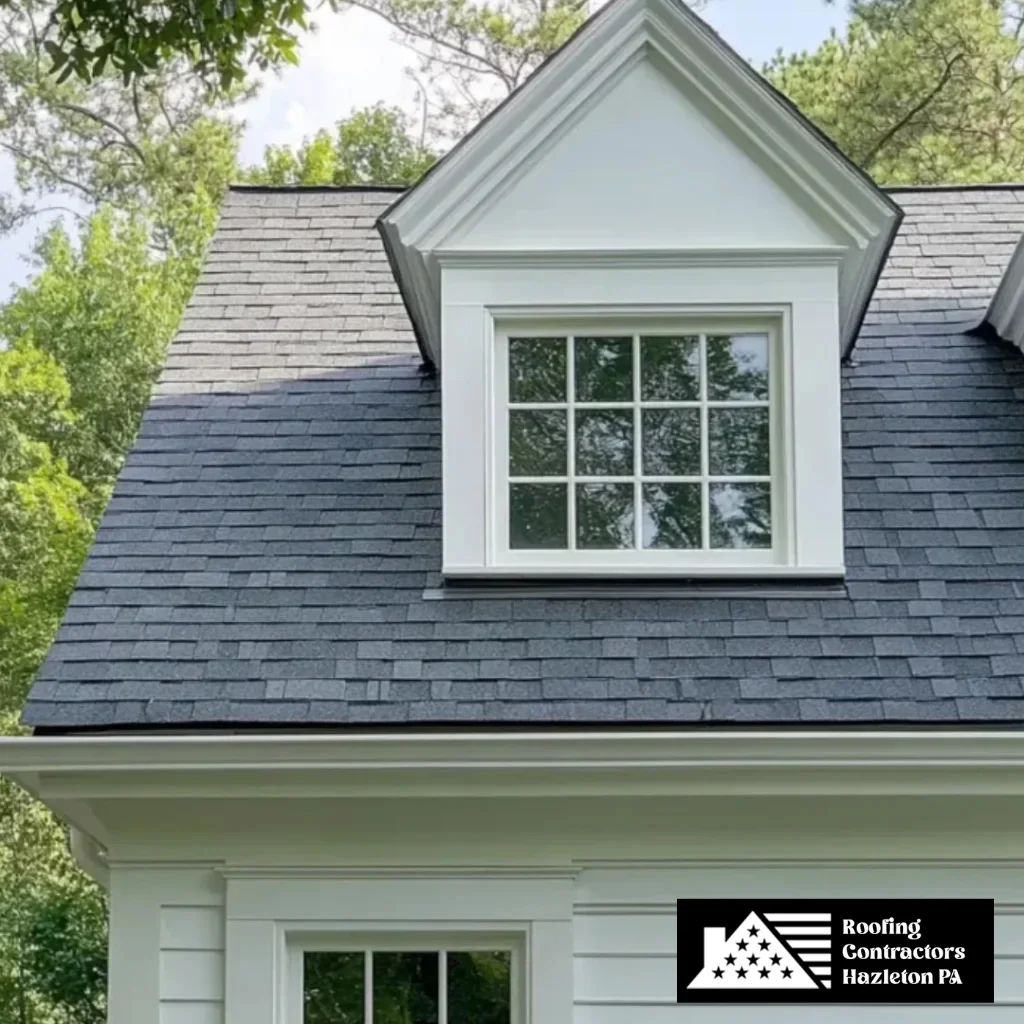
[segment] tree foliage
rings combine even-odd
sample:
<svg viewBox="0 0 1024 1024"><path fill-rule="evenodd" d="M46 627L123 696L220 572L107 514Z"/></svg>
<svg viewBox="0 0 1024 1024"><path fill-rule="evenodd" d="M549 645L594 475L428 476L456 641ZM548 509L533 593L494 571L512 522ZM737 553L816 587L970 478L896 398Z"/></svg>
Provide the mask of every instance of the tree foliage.
<svg viewBox="0 0 1024 1024"><path fill-rule="evenodd" d="M154 243L166 249L173 246L180 233L183 206L191 198L204 198L212 209L234 171L233 157L239 126L223 116L249 92L241 86L214 97L181 59L168 63L144 80L125 87L118 76L109 70L96 75L88 85L74 78L59 83L51 74L47 47L56 31L51 5L41 0L20 0L18 4L0 5L0 149L14 161L16 188L0 202L0 230L8 230L41 211L61 211L80 221L103 204L143 215L154 231ZM206 213L207 230L212 214Z"/></svg>
<svg viewBox="0 0 1024 1024"><path fill-rule="evenodd" d="M264 164L247 170L245 179L254 184L277 185L299 184L303 185L412 184L436 161L436 155L420 141L412 138L409 120L400 109L378 104L355 112L336 124L334 132L323 130L297 148L285 145L266 147Z"/></svg>
<svg viewBox="0 0 1024 1024"><path fill-rule="evenodd" d="M13 731L25 694L58 628L97 522L135 433L166 348L194 283L225 187L235 174L239 126L226 115L244 91L212 97L178 57L127 86L109 69L96 68L88 84L72 76L60 83L48 75L47 43L55 30L50 7L26 1L0 6L0 149L15 159L16 187L0 206L0 230L13 228L35 214L63 208L66 222L49 228L35 248L35 276L0 309L0 731ZM10 783L0 782L0 1024L100 1024L104 1020L106 898L76 867L68 852L66 831L48 811Z"/></svg>
<svg viewBox="0 0 1024 1024"><path fill-rule="evenodd" d="M764 69L767 76L877 180L887 183L975 182L1017 180L1024 174L1024 65L1022 61L1023 8L1016 0L859 0L851 5L851 21L844 35L835 34L812 53L777 57Z"/></svg>
<svg viewBox="0 0 1024 1024"><path fill-rule="evenodd" d="M297 62L298 33L308 28L309 11L320 4L305 0L56 0L49 19L54 30L46 45L54 74L62 80L73 75L86 83L112 69L127 85L158 73L169 64L184 58L198 74L225 87L245 78L247 64L263 68ZM15 6L19 0L3 0L3 6Z"/></svg>

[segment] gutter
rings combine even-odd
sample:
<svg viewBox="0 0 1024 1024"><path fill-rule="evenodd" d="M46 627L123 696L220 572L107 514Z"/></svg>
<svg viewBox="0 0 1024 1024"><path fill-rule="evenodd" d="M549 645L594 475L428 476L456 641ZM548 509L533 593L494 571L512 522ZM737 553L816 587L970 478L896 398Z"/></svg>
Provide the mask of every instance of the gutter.
<svg viewBox="0 0 1024 1024"><path fill-rule="evenodd" d="M105 775L122 776L230 771L235 776L329 771L333 773L389 771L497 772L530 769L558 773L583 769L711 769L740 768L748 770L874 768L998 768L1024 771L1024 731L982 729L850 730L801 728L760 730L584 731L557 730L508 733L473 731L453 733L404 732L344 734L110 735L0 738L0 771L16 778Z"/></svg>

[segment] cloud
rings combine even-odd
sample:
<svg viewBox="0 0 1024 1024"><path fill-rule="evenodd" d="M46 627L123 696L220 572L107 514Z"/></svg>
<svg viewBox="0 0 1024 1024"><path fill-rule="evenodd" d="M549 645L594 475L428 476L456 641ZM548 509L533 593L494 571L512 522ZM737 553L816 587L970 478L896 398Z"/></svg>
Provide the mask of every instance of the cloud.
<svg viewBox="0 0 1024 1024"><path fill-rule="evenodd" d="M264 146L271 143L295 143L347 116L355 109L382 102L414 110L415 87L404 70L413 62L410 53L393 38L393 31L382 19L362 9L352 8L340 13L325 11L316 31L303 38L299 66L265 77L259 96L242 110L247 123L241 153L244 163L260 161Z"/></svg>

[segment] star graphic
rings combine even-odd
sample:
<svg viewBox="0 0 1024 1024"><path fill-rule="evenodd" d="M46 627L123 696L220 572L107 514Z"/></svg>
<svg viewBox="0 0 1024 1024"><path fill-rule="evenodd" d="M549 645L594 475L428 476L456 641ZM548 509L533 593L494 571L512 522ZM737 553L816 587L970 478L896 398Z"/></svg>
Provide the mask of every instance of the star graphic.
<svg viewBox="0 0 1024 1024"><path fill-rule="evenodd" d="M787 978L787 979L791 977L793 973L791 969L787 967L782 972L783 977Z"/></svg>
<svg viewBox="0 0 1024 1024"><path fill-rule="evenodd" d="M769 972L767 968L762 967L758 973L763 978L768 978Z"/></svg>
<svg viewBox="0 0 1024 1024"><path fill-rule="evenodd" d="M754 955L750 955L748 958L748 963L752 966L756 966L759 962L757 957Z"/></svg>
<svg viewBox="0 0 1024 1024"><path fill-rule="evenodd" d="M723 968L716 968L713 975L717 978L722 978L724 973Z"/></svg>
<svg viewBox="0 0 1024 1024"><path fill-rule="evenodd" d="M769 948L769 944L766 940L762 940L759 945L759 949L766 950Z"/></svg>
<svg viewBox="0 0 1024 1024"><path fill-rule="evenodd" d="M725 962L730 965L734 964L736 959L734 955L730 954L730 955L726 957Z"/></svg>
<svg viewBox="0 0 1024 1024"><path fill-rule="evenodd" d="M777 954L771 957L771 962L773 965L777 965L781 962L780 958Z"/></svg>
<svg viewBox="0 0 1024 1024"><path fill-rule="evenodd" d="M759 935L759 931L756 926L752 926L749 930L748 934L753 937Z"/></svg>
<svg viewBox="0 0 1024 1024"><path fill-rule="evenodd" d="M740 940L737 944L737 948L741 950L747 950L747 942L744 940Z"/></svg>
<svg viewBox="0 0 1024 1024"><path fill-rule="evenodd" d="M743 978L746 976L747 972L745 968L739 968L737 971L737 977Z"/></svg>

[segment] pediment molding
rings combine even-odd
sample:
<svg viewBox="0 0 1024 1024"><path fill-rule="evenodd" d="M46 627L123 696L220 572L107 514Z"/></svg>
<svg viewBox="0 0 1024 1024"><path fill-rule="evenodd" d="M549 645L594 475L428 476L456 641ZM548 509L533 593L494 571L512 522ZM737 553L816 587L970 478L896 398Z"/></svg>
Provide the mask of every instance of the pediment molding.
<svg viewBox="0 0 1024 1024"><path fill-rule="evenodd" d="M452 240L489 210L630 71L646 60L671 80L694 106L743 151L845 250L840 263L841 334L844 351L852 344L875 280L902 215L897 205L678 0L613 0L527 82L381 217L380 226L400 283L428 355L436 361L440 353L439 250L453 250Z"/></svg>

